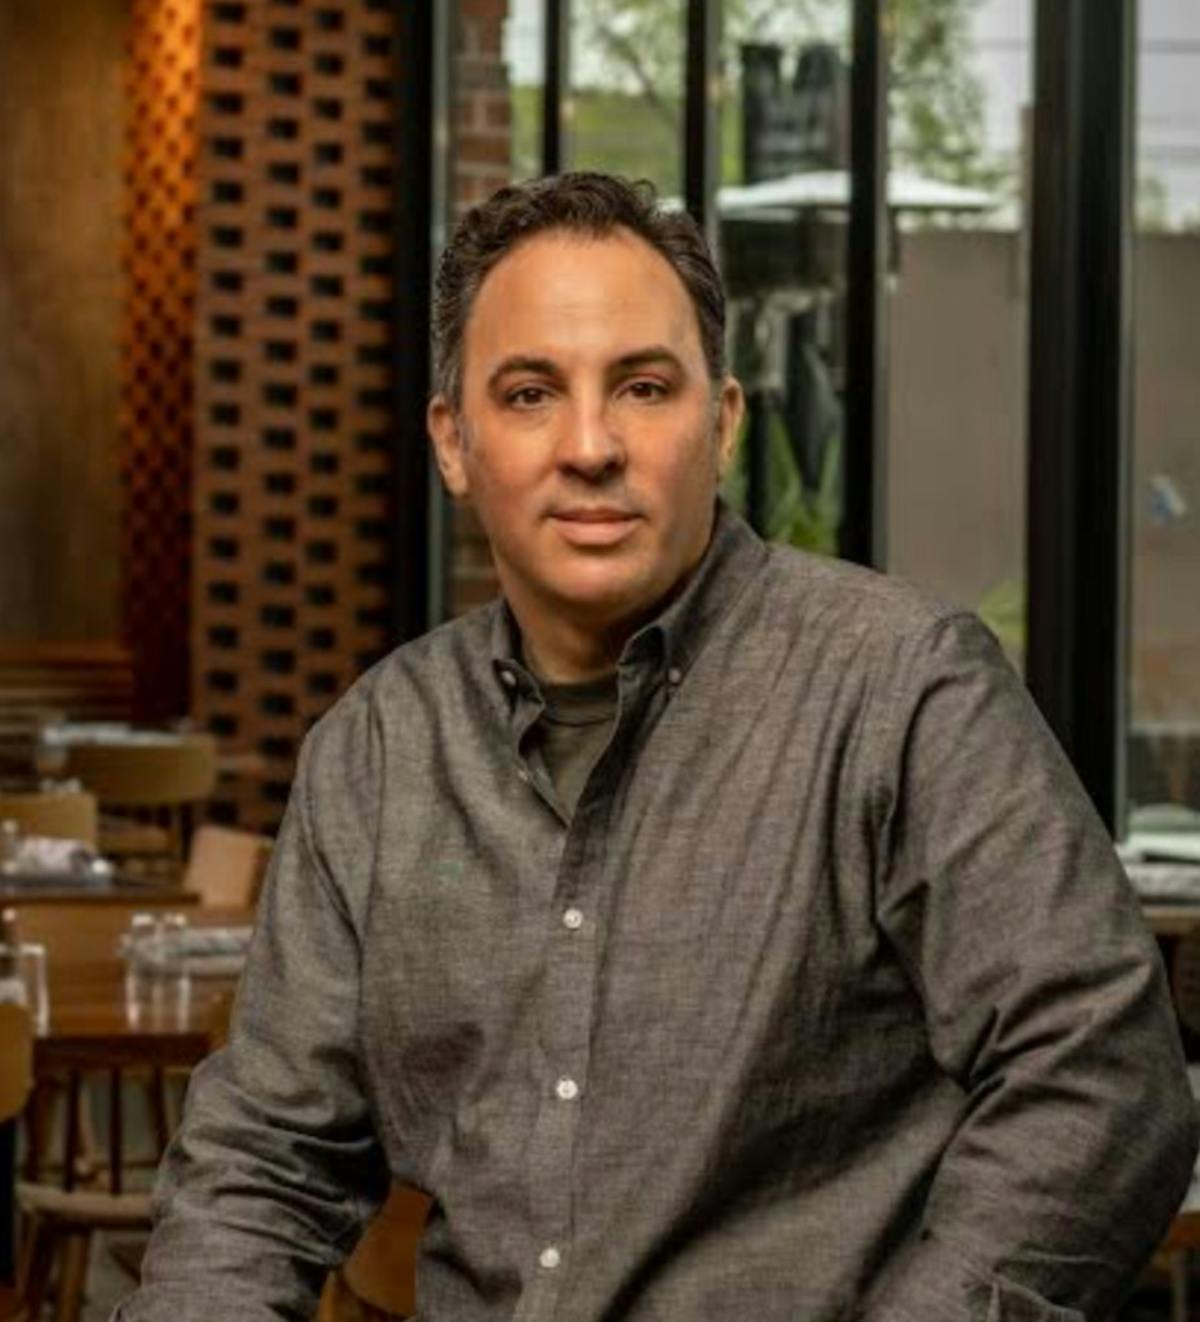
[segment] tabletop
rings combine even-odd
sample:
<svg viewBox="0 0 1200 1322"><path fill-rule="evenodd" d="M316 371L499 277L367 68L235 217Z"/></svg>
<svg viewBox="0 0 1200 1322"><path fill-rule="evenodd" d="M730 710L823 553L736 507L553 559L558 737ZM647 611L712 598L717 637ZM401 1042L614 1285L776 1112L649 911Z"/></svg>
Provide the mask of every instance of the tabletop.
<svg viewBox="0 0 1200 1322"><path fill-rule="evenodd" d="M65 1066L107 1069L151 1062L164 1067L194 1065L211 1052L223 1036L236 980L228 977L165 977L136 973L122 959L118 943L134 912L178 909L183 898L175 891L165 900L150 903L144 894L107 903L34 900L17 907L20 938L46 945L49 1018L34 1044L34 1079L58 1072ZM13 1277L15 1122L0 1126L0 1284ZM190 926L243 926L253 922L252 911L199 908L193 904L186 910Z"/></svg>
<svg viewBox="0 0 1200 1322"><path fill-rule="evenodd" d="M215 1018L228 1004L236 979L195 975L185 978L134 973L119 954L119 942L135 912L182 910L191 926L242 926L253 922L253 914L243 910L213 909L180 905L178 894L150 905L143 896L120 903L74 905L63 903L23 906L17 911L21 939L46 945L50 1021L35 1043L35 1069L61 1045L94 1042L97 1055L154 1041L162 1064L186 1064L202 1058L224 1026Z"/></svg>
<svg viewBox="0 0 1200 1322"><path fill-rule="evenodd" d="M88 882L41 878L34 884L0 876L0 908L15 908L20 910L30 906L51 905L75 905L87 907L151 907L172 906L189 909L198 904L200 897L192 892L184 891L177 880L119 878L110 882Z"/></svg>
<svg viewBox="0 0 1200 1322"><path fill-rule="evenodd" d="M1144 902L1142 906L1142 913L1152 933L1157 936L1168 937L1179 937L1189 932L1192 928L1200 926L1200 903L1178 903Z"/></svg>

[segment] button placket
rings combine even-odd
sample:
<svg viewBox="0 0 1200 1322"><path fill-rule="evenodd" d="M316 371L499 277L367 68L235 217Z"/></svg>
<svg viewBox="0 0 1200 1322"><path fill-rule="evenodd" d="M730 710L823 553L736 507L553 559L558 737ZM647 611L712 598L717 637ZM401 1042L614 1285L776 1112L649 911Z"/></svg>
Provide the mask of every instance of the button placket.
<svg viewBox="0 0 1200 1322"><path fill-rule="evenodd" d="M542 1252L553 1247L564 1270L542 1267L543 1289L556 1289L563 1275L573 1227L574 1190L572 1161L579 1125L585 1121L582 1100L586 1093L594 1000L598 934L593 905L599 903L606 855L603 839L607 814L596 804L589 804L587 810L578 812L568 826L566 839L555 870L555 903L550 920L561 939L550 942L547 954L547 975L543 984L542 1089L532 1148L544 1178L537 1192L537 1240Z"/></svg>

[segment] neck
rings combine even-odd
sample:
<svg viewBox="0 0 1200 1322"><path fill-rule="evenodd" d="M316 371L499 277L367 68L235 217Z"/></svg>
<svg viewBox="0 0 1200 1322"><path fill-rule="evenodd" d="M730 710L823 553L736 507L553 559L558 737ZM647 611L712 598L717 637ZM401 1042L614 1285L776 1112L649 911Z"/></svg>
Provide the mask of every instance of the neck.
<svg viewBox="0 0 1200 1322"><path fill-rule="evenodd" d="M583 626L562 617L538 620L528 619L517 605L512 606L520 628L526 659L533 672L542 680L554 684L577 683L600 678L614 672L625 643L634 630L635 625L619 626L602 629Z"/></svg>

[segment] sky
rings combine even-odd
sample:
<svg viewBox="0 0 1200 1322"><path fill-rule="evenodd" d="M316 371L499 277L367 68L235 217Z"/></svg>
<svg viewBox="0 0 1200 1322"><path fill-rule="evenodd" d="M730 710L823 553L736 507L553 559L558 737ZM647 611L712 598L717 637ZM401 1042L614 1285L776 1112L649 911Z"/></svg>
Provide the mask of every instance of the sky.
<svg viewBox="0 0 1200 1322"><path fill-rule="evenodd" d="M1200 0L1139 0L1137 83L1138 122L1137 155L1139 173L1152 175L1165 190L1168 214L1175 223L1188 214L1200 217ZM1019 143L1021 107L1029 102L1032 88L1031 43L1033 0L981 0L973 17L974 61L986 88L988 146L999 152L1014 153ZM511 0L506 49L515 82L540 81L541 0Z"/></svg>
<svg viewBox="0 0 1200 1322"><path fill-rule="evenodd" d="M1158 179L1166 190L1168 211L1175 222L1188 213L1200 213L1200 0L1141 0L1138 7L1137 116L1137 169ZM1012 151L1018 142L1021 105L1029 101L1032 87L1031 42L1033 7L1031 0L983 0L973 21L977 66L987 89L988 141L999 150Z"/></svg>

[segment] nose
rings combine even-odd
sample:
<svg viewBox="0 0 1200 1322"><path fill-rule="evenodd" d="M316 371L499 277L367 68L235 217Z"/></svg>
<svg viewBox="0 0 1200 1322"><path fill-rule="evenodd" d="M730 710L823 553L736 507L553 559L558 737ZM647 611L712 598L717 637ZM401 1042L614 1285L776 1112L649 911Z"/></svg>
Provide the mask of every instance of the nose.
<svg viewBox="0 0 1200 1322"><path fill-rule="evenodd" d="M625 466L625 448L605 399L579 399L566 414L559 440L557 457L560 468L573 475L595 482L611 477Z"/></svg>

